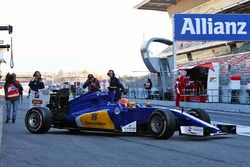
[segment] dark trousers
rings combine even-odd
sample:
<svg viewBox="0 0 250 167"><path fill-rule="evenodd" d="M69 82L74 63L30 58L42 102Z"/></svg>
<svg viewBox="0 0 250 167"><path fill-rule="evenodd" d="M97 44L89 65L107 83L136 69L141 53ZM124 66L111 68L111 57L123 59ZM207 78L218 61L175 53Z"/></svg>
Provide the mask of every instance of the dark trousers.
<svg viewBox="0 0 250 167"><path fill-rule="evenodd" d="M151 89L146 89L146 93L147 99L152 99L151 93Z"/></svg>
<svg viewBox="0 0 250 167"><path fill-rule="evenodd" d="M180 98L180 94L176 94L176 107L180 107L180 102L179 104Z"/></svg>

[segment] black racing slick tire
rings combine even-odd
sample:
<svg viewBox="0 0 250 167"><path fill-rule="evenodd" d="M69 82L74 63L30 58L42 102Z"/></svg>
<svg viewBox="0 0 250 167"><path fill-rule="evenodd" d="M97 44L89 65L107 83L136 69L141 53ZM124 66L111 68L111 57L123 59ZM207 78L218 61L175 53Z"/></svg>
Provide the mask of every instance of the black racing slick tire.
<svg viewBox="0 0 250 167"><path fill-rule="evenodd" d="M194 109L189 110L187 113L197 118L199 118L199 119L204 121L208 123L211 123L211 121L210 117L207 112L202 109L198 108L194 108Z"/></svg>
<svg viewBox="0 0 250 167"><path fill-rule="evenodd" d="M46 108L40 107L36 107L28 110L25 116L25 125L29 132L37 134L40 133L44 133L48 132L48 131L51 127L52 121L52 117L50 111Z"/></svg>
<svg viewBox="0 0 250 167"><path fill-rule="evenodd" d="M167 139L173 136L174 133L176 128L176 121L175 117L172 112L165 110L157 110L153 111L150 117L148 127L149 125L149 130L152 135L157 139Z"/></svg>

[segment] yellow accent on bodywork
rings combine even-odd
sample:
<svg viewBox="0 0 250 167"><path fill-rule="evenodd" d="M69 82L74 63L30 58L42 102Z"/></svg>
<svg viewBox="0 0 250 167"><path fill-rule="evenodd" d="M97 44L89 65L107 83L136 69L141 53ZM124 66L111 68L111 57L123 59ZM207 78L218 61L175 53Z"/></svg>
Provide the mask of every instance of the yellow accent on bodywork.
<svg viewBox="0 0 250 167"><path fill-rule="evenodd" d="M112 120L110 118L107 110L101 110L93 112L85 114L84 113L81 117L80 115L80 121L83 126L84 127L88 128L105 129L114 129L114 124Z"/></svg>

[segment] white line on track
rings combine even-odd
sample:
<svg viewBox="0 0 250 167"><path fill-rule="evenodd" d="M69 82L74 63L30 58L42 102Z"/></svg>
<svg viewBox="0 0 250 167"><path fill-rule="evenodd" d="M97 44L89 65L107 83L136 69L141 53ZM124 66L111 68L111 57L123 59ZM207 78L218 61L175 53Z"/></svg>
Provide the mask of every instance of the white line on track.
<svg viewBox="0 0 250 167"><path fill-rule="evenodd" d="M240 125L236 125L236 130L238 135L250 136L250 127L248 126Z"/></svg>

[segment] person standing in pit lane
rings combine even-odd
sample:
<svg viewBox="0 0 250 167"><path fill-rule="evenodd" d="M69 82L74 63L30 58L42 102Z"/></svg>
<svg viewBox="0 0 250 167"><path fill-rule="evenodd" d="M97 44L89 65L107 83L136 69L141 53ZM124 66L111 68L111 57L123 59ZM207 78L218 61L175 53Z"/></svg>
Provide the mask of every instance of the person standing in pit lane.
<svg viewBox="0 0 250 167"><path fill-rule="evenodd" d="M113 100L118 101L120 98L121 100L122 93L125 94L126 94L125 90L122 84L121 84L119 79L118 78L117 79L113 70L109 70L107 74L110 78L110 84L109 91L114 92L115 94L115 99Z"/></svg>
<svg viewBox="0 0 250 167"><path fill-rule="evenodd" d="M180 93L181 85L178 77L176 80L175 86L176 100L176 108L180 108Z"/></svg>
<svg viewBox="0 0 250 167"><path fill-rule="evenodd" d="M31 90L32 90L36 92L38 92L38 89L42 89L45 88L44 84L41 77L41 73L39 71L35 71L33 75L34 79L29 82L30 91Z"/></svg>
<svg viewBox="0 0 250 167"><path fill-rule="evenodd" d="M92 75L94 74L88 74L87 80L86 81L83 86L84 90L87 86L88 88L88 92L95 92L100 90L100 86L99 81Z"/></svg>
<svg viewBox="0 0 250 167"><path fill-rule="evenodd" d="M6 119L5 123L8 123L10 119L11 108L13 108L12 117L12 123L15 123L18 106L20 98L20 90L22 90L22 87L20 83L15 79L16 75L14 77L13 75L8 73L6 76L4 87L5 94L6 108Z"/></svg>
<svg viewBox="0 0 250 167"><path fill-rule="evenodd" d="M146 90L146 97L147 95L146 99L152 99L151 94L152 82L150 78L148 78L146 84L145 82L144 86Z"/></svg>

